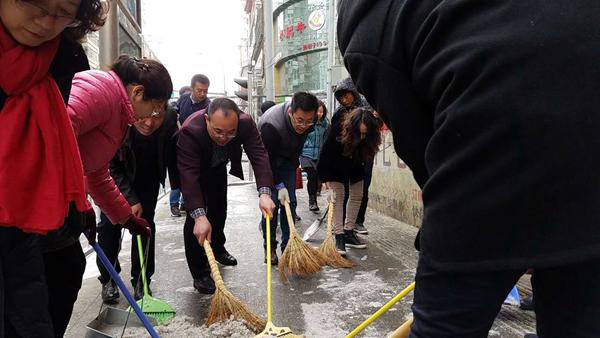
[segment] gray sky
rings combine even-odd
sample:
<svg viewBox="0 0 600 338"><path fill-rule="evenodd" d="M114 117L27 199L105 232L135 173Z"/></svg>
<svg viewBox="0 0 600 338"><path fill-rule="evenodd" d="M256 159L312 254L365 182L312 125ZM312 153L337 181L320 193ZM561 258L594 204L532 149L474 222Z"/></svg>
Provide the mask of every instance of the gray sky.
<svg viewBox="0 0 600 338"><path fill-rule="evenodd" d="M208 76L211 82L209 92L222 92L224 77L228 95L233 95L233 91L239 88L232 79L239 76L240 68L240 54L239 47L245 35L244 30L245 15L242 0L142 0L143 19L143 32L146 40L156 55L169 71L173 81L174 89L178 90L181 86L188 85L192 76L197 73L202 73Z"/></svg>

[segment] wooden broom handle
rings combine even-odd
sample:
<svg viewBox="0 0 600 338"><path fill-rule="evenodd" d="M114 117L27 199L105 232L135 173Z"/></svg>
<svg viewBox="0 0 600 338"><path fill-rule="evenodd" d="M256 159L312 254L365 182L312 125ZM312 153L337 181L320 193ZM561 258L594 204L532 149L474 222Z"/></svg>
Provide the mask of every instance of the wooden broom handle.
<svg viewBox="0 0 600 338"><path fill-rule="evenodd" d="M209 264L213 278L215 282L216 286L221 286L219 287L224 288L224 283L220 274L218 266L215 258L212 249L208 240L205 240L203 246L204 247Z"/></svg>
<svg viewBox="0 0 600 338"><path fill-rule="evenodd" d="M290 228L290 232L291 236L295 236L295 232L296 233L294 221L292 215L290 206L288 201L284 201L284 205L288 222Z"/></svg>

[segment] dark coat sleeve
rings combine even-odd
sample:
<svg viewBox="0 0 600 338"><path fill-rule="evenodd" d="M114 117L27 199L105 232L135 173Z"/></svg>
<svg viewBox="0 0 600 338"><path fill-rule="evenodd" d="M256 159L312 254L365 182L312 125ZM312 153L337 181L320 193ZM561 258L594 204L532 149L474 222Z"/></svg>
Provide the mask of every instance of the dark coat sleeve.
<svg viewBox="0 0 600 338"><path fill-rule="evenodd" d="M255 122L250 117L246 123L248 124L247 131L247 135L243 143L243 147L251 163L255 173L257 188L268 187L273 187L274 185L273 176L268 154L262 141Z"/></svg>
<svg viewBox="0 0 600 338"><path fill-rule="evenodd" d="M269 157L270 167L273 173L273 178L275 185L281 182L277 174L277 167L276 158L277 160L276 150L280 144L281 138L278 132L272 125L266 123L261 126L260 133L263 143Z"/></svg>
<svg viewBox="0 0 600 338"><path fill-rule="evenodd" d="M116 154L110 162L109 169L112 177L120 191L130 205L134 205L140 203L139 199L133 188L133 183L130 178L129 172L136 169L129 166L135 166L135 159L130 157L134 155L132 150L127 143L118 150Z"/></svg>
<svg viewBox="0 0 600 338"><path fill-rule="evenodd" d="M177 163L181 186L186 205L186 209L191 210L199 208L205 208L205 202L200 185L200 179L203 171L203 151L200 140L200 131L192 125L193 120L189 120L178 133L177 148Z"/></svg>

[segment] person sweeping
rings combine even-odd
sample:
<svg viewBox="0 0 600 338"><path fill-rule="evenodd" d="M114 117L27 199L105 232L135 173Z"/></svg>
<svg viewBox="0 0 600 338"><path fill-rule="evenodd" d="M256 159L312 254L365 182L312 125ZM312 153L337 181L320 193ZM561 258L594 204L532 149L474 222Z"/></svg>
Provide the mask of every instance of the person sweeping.
<svg viewBox="0 0 600 338"><path fill-rule="evenodd" d="M333 204L333 219L335 238L337 251L342 255L346 256L346 247L361 249L366 248L366 244L359 239L354 232L355 220L360 206L363 193L363 183L365 172L364 168L365 163L372 162L381 142L381 136L379 130L379 121L371 110L363 108L355 108L340 119L336 119L332 121L331 129L325 141L318 166L319 177L328 189L332 189L336 197ZM347 182L349 186L348 199L346 209L345 223L344 218L343 202L345 195L344 186Z"/></svg>

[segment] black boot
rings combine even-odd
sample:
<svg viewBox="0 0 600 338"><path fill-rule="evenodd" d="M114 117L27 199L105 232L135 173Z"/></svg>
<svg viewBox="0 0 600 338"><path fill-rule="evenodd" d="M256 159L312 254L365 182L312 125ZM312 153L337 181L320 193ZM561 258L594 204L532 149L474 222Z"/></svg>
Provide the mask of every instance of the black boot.
<svg viewBox="0 0 600 338"><path fill-rule="evenodd" d="M309 210L313 212L316 212L320 210L317 203L317 196L315 195L309 195Z"/></svg>
<svg viewBox="0 0 600 338"><path fill-rule="evenodd" d="M339 254L343 256L346 256L345 239L345 238L344 234L337 234L336 233L335 238L336 249Z"/></svg>
<svg viewBox="0 0 600 338"><path fill-rule="evenodd" d="M200 293L205 294L214 294L216 289L214 281L210 276L203 276L197 279L194 279L193 285L196 290Z"/></svg>
<svg viewBox="0 0 600 338"><path fill-rule="evenodd" d="M345 244L347 247L359 249L364 249L366 248L366 244L357 237L354 231L355 230L344 230L344 236Z"/></svg>
<svg viewBox="0 0 600 338"><path fill-rule="evenodd" d="M101 296L104 303L108 303L112 304L117 302L120 295L119 294L118 288L116 286L115 282L111 280L111 281L106 283L102 285L102 289Z"/></svg>
<svg viewBox="0 0 600 338"><path fill-rule="evenodd" d="M221 252L215 252L214 254L215 258L220 264L228 266L233 266L237 265L237 261L234 256L233 256L226 250L225 250Z"/></svg>
<svg viewBox="0 0 600 338"><path fill-rule="evenodd" d="M274 266L278 265L278 258L276 248L276 246L272 246L271 249L271 265ZM264 249L265 255L264 263L267 264L267 255L266 248Z"/></svg>

